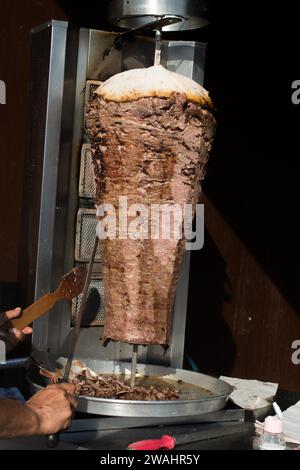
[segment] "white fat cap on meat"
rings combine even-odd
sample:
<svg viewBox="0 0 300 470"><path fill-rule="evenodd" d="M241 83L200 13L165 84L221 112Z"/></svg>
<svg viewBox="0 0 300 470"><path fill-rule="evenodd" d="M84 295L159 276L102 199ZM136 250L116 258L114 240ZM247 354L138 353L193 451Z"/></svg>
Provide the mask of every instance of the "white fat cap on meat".
<svg viewBox="0 0 300 470"><path fill-rule="evenodd" d="M133 101L145 97L169 97L174 93L184 93L188 100L201 104L205 104L209 106L213 106L208 93L203 87L193 80L182 75L168 70L159 64L148 68L143 68L133 69L114 75L98 87L94 93L108 101L123 102Z"/></svg>

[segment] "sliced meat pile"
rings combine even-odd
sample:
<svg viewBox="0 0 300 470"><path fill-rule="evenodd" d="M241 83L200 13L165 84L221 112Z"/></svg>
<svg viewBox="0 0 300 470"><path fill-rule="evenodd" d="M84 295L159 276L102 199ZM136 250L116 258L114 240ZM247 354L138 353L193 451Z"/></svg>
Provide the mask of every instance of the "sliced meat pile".
<svg viewBox="0 0 300 470"><path fill-rule="evenodd" d="M91 374L86 370L82 370L73 380L73 382L76 386L76 393L83 396L104 398L108 398L124 400L137 400L154 401L175 400L179 399L179 392L173 387L158 388L151 386L137 386L131 387L123 380L115 376L110 376Z"/></svg>
<svg viewBox="0 0 300 470"><path fill-rule="evenodd" d="M211 103L207 93L200 85L180 75L168 71L160 66L133 70L116 75L100 86L91 105L87 109L87 128L93 155L96 183L96 205L111 204L116 210L117 230L126 219L129 223L135 217L127 211L131 204L143 204L150 214L154 204L180 205L183 210L185 203L195 205L198 201L215 129L215 120L211 111ZM159 238L150 237L150 224L138 210L135 216L141 216L139 223L141 230L147 225L149 237L135 239L129 238L105 239L102 243L104 288L105 292L105 324L103 337L104 343L111 340L140 344L153 344L168 345L172 322L172 315L177 282L185 248L185 239L163 238L160 233ZM127 208L120 204L120 196L127 196Z"/></svg>

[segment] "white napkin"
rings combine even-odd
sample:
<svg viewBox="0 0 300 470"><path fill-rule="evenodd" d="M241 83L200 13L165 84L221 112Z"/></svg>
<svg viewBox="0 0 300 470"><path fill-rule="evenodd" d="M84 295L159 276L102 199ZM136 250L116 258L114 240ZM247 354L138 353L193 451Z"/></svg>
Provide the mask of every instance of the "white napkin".
<svg viewBox="0 0 300 470"><path fill-rule="evenodd" d="M221 376L220 379L226 382L231 385L234 389L230 396L230 398L233 402L239 406L244 409L252 410L262 408L267 406L272 403L273 399L277 392L278 384L275 383L263 382L256 380L250 380Z"/></svg>
<svg viewBox="0 0 300 470"><path fill-rule="evenodd" d="M300 443L300 402L299 400L296 404L290 407L286 410L283 413L283 417L284 433L288 438L292 438L295 442Z"/></svg>

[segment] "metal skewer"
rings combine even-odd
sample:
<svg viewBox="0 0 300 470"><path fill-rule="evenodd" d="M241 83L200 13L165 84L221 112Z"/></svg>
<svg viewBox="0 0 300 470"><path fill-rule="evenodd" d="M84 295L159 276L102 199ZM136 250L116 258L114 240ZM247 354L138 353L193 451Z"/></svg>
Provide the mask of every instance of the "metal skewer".
<svg viewBox="0 0 300 470"><path fill-rule="evenodd" d="M138 349L138 345L136 344L134 345L133 346L132 358L131 365L131 370L130 383L130 387L133 387L135 383L136 369L137 365Z"/></svg>
<svg viewBox="0 0 300 470"><path fill-rule="evenodd" d="M162 30L162 26L155 28L155 46L154 61L154 65L159 65L161 61L161 46ZM133 347L131 366L130 387L133 387L135 383L136 369L137 365L138 349L138 345L134 344Z"/></svg>
<svg viewBox="0 0 300 470"><path fill-rule="evenodd" d="M162 31L161 27L157 27L155 30L155 46L154 61L154 65L159 65L161 61L161 43ZM136 370L137 364L138 349L138 345L134 344L133 347L131 365L130 386L131 387L133 387L135 383Z"/></svg>
<svg viewBox="0 0 300 470"><path fill-rule="evenodd" d="M162 33L161 28L157 28L155 31L155 46L154 61L154 65L159 65L161 61L161 41Z"/></svg>
<svg viewBox="0 0 300 470"><path fill-rule="evenodd" d="M154 65L159 65L161 61L161 43L162 31L161 27L159 27L155 29L155 46L154 61ZM133 387L135 383L136 370L137 364L138 349L138 345L133 345L133 347L131 365L130 387Z"/></svg>

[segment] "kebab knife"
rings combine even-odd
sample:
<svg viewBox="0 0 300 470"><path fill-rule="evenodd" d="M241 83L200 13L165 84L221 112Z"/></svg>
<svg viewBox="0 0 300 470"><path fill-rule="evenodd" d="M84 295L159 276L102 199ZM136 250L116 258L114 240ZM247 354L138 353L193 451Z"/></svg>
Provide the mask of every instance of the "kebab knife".
<svg viewBox="0 0 300 470"><path fill-rule="evenodd" d="M75 326L73 332L72 343L70 352L65 369L63 377L61 381L63 383L68 383L71 369L76 347L77 341L80 333L80 329L83 315L86 305L88 297L88 293L92 272L93 267L98 246L99 242L98 236L96 235L94 244L91 256L88 267L87 273L83 290L81 302L78 314L75 322ZM46 442L49 448L56 448L59 442L59 437L60 433L46 435Z"/></svg>

